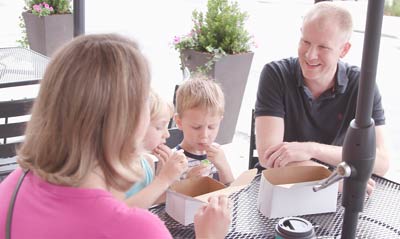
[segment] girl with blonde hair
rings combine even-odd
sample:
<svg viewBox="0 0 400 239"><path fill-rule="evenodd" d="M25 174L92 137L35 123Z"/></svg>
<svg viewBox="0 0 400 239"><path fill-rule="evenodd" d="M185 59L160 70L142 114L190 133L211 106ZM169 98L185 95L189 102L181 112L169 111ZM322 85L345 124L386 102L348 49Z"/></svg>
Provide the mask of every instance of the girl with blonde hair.
<svg viewBox="0 0 400 239"><path fill-rule="evenodd" d="M165 201L165 192L172 183L179 179L182 174L187 170L187 161L185 156L183 160L180 156L182 152L173 152L166 144L166 139L170 137L168 129L168 124L174 113L173 105L163 100L160 95L151 89L149 98L150 106L150 123L147 129L144 139L144 147L147 152L142 154L140 162L145 176L143 180L134 184L126 194L126 203L130 206L135 206L144 208L148 208L155 203L160 203ZM158 161L157 168L157 173L155 173L155 162ZM182 159L185 163L180 163Z"/></svg>

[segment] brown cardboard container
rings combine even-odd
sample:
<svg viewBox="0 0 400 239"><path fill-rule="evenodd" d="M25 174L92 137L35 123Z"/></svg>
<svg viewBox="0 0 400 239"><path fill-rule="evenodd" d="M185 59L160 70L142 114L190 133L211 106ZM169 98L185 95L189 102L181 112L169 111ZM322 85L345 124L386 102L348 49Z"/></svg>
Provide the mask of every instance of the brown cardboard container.
<svg viewBox="0 0 400 239"><path fill-rule="evenodd" d="M256 168L244 172L228 187L221 183L209 177L202 177L187 179L175 183L167 190L166 203L166 212L179 223L186 225L193 224L194 216L199 208L203 205L207 204L208 197L215 195L229 195L247 186L253 179L257 172Z"/></svg>
<svg viewBox="0 0 400 239"><path fill-rule="evenodd" d="M258 209L264 216L272 218L322 213L335 212L337 204L338 182L332 185L315 193L312 188L321 180L326 179L332 173L323 166L299 166L294 167L273 168L264 170L261 175L258 199Z"/></svg>

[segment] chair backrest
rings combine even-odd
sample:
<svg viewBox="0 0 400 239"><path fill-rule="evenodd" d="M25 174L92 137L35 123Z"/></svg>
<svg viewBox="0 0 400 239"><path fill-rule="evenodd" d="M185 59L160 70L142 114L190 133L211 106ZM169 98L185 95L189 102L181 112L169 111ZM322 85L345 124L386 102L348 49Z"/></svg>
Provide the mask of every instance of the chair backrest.
<svg viewBox="0 0 400 239"><path fill-rule="evenodd" d="M15 158L17 146L23 141L24 131L25 133L26 124L30 117L30 111L33 105L34 99L25 99L21 100L14 100L10 101L0 102L0 179L8 174L16 168L16 158Z"/></svg>
<svg viewBox="0 0 400 239"><path fill-rule="evenodd" d="M179 129L175 127L173 128L168 129L169 131L170 137L166 139L166 145L171 148L175 148L176 146L182 142L183 138L183 132Z"/></svg>
<svg viewBox="0 0 400 239"><path fill-rule="evenodd" d="M255 122L255 111L256 110L252 109L251 118L251 125L249 153L249 169L257 168L259 173L266 168L262 167L259 163L259 159L258 154L256 147L256 141Z"/></svg>
<svg viewBox="0 0 400 239"><path fill-rule="evenodd" d="M249 153L249 163L248 168L251 169L255 167L258 162L258 157L256 147L255 128L255 114L254 109L252 109L251 118L250 140Z"/></svg>
<svg viewBox="0 0 400 239"><path fill-rule="evenodd" d="M179 87L179 84L176 84L175 86L173 98L173 105L175 109L176 107L176 93ZM176 126L176 124L173 117L172 117L169 122L168 127L169 128L175 128Z"/></svg>

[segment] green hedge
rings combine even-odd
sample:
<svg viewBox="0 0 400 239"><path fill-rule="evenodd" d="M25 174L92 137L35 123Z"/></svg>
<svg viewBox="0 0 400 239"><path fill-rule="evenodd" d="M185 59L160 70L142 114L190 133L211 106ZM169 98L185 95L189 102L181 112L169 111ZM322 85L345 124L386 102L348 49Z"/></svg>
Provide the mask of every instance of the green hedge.
<svg viewBox="0 0 400 239"><path fill-rule="evenodd" d="M387 0L386 2L385 5L385 15L396 16L400 16L400 0L393 0L393 3L390 7Z"/></svg>

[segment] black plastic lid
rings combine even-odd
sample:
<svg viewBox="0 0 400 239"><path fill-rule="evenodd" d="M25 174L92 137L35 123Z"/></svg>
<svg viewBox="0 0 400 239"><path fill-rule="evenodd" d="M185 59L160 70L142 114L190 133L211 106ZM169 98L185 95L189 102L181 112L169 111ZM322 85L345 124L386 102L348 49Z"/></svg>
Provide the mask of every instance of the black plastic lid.
<svg viewBox="0 0 400 239"><path fill-rule="evenodd" d="M276 226L276 235L286 239L299 239L297 238L308 239L315 238L315 234L314 229L311 223L308 221L302 218L296 217L287 217L289 218L284 218L280 220Z"/></svg>

